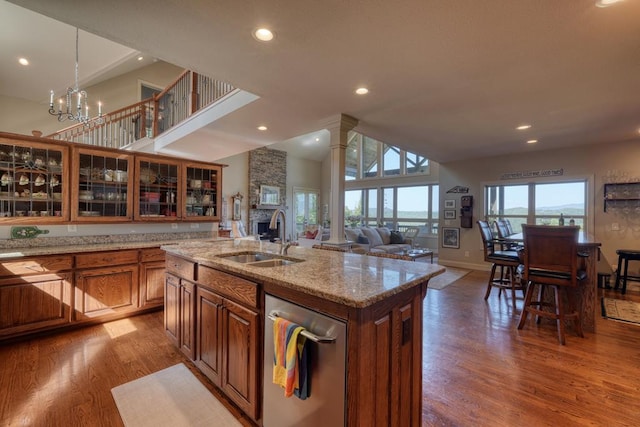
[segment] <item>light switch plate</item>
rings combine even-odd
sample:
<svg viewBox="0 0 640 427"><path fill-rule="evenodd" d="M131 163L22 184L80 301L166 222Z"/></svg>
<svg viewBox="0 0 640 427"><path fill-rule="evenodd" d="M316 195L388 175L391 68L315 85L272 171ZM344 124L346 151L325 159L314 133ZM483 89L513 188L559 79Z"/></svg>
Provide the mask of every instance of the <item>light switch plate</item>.
<svg viewBox="0 0 640 427"><path fill-rule="evenodd" d="M70 232L77 232L77 226L74 224L70 224L68 225L67 226L67 231Z"/></svg>

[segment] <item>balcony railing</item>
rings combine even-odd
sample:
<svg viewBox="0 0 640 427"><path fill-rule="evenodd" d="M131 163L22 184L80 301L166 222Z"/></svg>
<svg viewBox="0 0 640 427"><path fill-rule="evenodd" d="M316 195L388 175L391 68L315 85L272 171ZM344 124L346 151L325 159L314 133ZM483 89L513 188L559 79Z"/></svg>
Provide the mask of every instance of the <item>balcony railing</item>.
<svg viewBox="0 0 640 427"><path fill-rule="evenodd" d="M122 148L144 137L155 137L175 126L209 105L220 99L235 89L232 85L189 71L185 70L174 82L157 95L153 97L104 115L100 123L94 120L87 125L79 124L69 127L48 136L50 138L111 148Z"/></svg>

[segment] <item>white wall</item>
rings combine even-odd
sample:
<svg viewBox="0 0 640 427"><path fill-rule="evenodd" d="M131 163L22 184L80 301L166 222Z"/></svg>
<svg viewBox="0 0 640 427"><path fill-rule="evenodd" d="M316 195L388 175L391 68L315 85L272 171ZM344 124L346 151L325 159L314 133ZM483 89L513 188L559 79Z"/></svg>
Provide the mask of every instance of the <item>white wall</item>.
<svg viewBox="0 0 640 427"><path fill-rule="evenodd" d="M563 175L557 179L576 177L591 177L593 185L589 190L588 210L593 211L593 223L592 234L602 244L603 262L610 265L617 262L616 249L627 248L637 248L640 235L640 215L632 213L627 217L603 212L603 188L606 177L613 170L628 173L630 177L640 178L640 144L634 141L620 143L592 145L577 148L541 151L528 151L524 149L518 154L471 160L442 164L440 168L440 179L441 207L445 199L456 199L457 220L451 220L449 226L459 227L459 204L460 194L446 194L447 190L457 185L470 187L469 194L474 196L473 229L461 229L461 249L440 248L439 260L445 264L483 268L488 268L488 264L484 262L480 235L476 221L483 218L484 206L483 193L484 185L500 183L542 182L544 178L523 180L501 180L501 176L505 173L521 171L531 171L563 168ZM619 223L620 231L612 231L612 223ZM441 218L441 227L448 225ZM469 257L465 256L465 252L469 252Z"/></svg>
<svg viewBox="0 0 640 427"><path fill-rule="evenodd" d="M141 80L163 88L169 85L182 73L183 69L162 61L158 62L96 85L84 88L88 92L91 115L97 115L97 102L102 100L104 113L108 113L138 102L139 98L139 81ZM74 122L58 122L55 117L48 114L48 105L49 97L48 93L43 93L42 102L31 102L25 100L0 96L0 131L30 135L32 130L39 130L47 135L75 124Z"/></svg>

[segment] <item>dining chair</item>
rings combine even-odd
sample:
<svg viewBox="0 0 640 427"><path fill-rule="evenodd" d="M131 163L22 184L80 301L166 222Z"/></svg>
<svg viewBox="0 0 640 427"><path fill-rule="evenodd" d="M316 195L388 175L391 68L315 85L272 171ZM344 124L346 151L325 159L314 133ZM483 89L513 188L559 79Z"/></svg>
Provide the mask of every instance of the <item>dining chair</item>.
<svg viewBox="0 0 640 427"><path fill-rule="evenodd" d="M503 240L503 249L509 250L513 250L517 251L522 249L522 244L515 242L509 242L508 240L509 236L513 234L513 230L510 230L510 227L508 221L503 219L499 219L495 221L496 229L498 233L498 237Z"/></svg>
<svg viewBox="0 0 640 427"><path fill-rule="evenodd" d="M487 300L493 287L497 287L500 297L501 291L511 289L512 303L515 310L516 305L516 290L524 291L524 288L517 276L517 270L521 263L518 252L513 250L502 250L502 240L494 238L492 230L488 222L480 220L477 223L479 227L483 243L484 257L485 261L492 263L491 271L484 299ZM496 270L500 267L500 274L496 278Z"/></svg>
<svg viewBox="0 0 640 427"><path fill-rule="evenodd" d="M540 322L540 317L555 319L557 324L558 338L561 345L565 345L565 319L574 319L575 330L578 336L584 337L582 327L579 308L576 304L573 290L583 283L587 278L586 272L579 263L578 244L578 238L579 226L550 226L530 225L522 224L524 245L523 259L524 265L523 277L527 287L523 309L521 313L518 329L523 329L529 313L536 315L536 323ZM544 291L548 286L554 290L554 298L545 299ZM538 287L538 299L533 301L534 287ZM564 307L566 298L568 307ZM545 310L544 308L552 309L553 311Z"/></svg>

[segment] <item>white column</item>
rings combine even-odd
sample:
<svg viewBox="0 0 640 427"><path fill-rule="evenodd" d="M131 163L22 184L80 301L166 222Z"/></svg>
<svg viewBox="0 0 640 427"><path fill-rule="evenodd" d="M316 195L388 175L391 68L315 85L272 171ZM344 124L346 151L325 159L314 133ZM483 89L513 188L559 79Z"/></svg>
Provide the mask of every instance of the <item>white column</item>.
<svg viewBox="0 0 640 427"><path fill-rule="evenodd" d="M358 125L358 120L347 115L342 114L332 120L324 127L330 131L331 165L331 188L330 209L331 231L329 243L338 243L345 242L344 229L344 212L345 166L346 150L348 138L348 132Z"/></svg>

